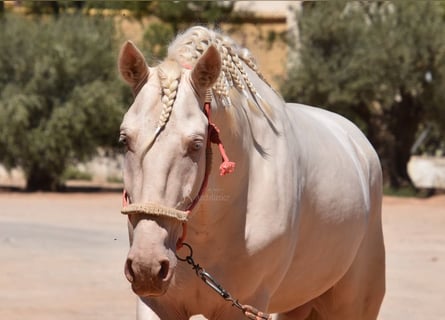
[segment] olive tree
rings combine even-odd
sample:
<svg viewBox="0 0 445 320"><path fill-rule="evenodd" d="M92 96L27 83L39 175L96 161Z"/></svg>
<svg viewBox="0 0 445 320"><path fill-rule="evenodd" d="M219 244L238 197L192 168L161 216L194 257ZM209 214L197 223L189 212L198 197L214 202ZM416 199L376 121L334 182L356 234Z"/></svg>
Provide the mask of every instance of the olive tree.
<svg viewBox="0 0 445 320"><path fill-rule="evenodd" d="M304 3L302 12L298 16L298 25L300 38L297 58L291 64L286 81L282 87L283 94L287 99L329 108L345 115L357 123L363 130L376 148L381 158L386 182L389 186L396 188L409 184L409 177L407 173L407 163L410 157L410 150L419 131L427 125L433 124L445 132L445 38L442 33L445 28L443 8L440 3L432 1L401 1L367 2L363 1L349 2L332 0L327 2Z"/></svg>
<svg viewBox="0 0 445 320"><path fill-rule="evenodd" d="M57 190L62 184L61 176L67 166L73 162L87 160L94 154L99 146L112 147L117 139L119 123L124 111L126 92L118 78L116 70L116 35L114 23L110 20L98 17L93 18L80 15L60 15L56 18L42 18L7 15L0 23L0 162L8 168L21 167L25 173L28 190Z"/></svg>

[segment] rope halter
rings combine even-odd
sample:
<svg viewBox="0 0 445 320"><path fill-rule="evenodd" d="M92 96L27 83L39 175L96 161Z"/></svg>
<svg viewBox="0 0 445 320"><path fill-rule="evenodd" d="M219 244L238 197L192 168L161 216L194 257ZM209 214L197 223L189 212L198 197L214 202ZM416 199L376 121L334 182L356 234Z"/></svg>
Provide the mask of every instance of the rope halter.
<svg viewBox="0 0 445 320"><path fill-rule="evenodd" d="M177 250L181 248L185 239L187 230L187 221L190 213L199 201L206 188L208 182L208 178L211 170L211 162L212 156L211 147L211 143L217 144L222 158L222 162L220 166L220 175L222 176L233 172L235 168L235 163L230 161L226 153L222 142L219 136L220 131L215 124L210 121L211 111L211 106L212 94L210 88L206 93L204 105L204 112L208 120L208 135L206 149L206 165L204 178L198 194L185 211L174 208L168 207L155 203L130 203L128 195L126 190L123 191L123 196L121 213L126 215L141 214L152 216L162 216L175 219L182 223L183 227L183 232L176 245ZM174 100L177 92L173 93L169 90L170 96L174 99L165 99L165 94L162 98L162 101L170 101L167 105L168 110L161 113L160 125L156 129L153 136L147 143L143 152L143 157L147 153L164 127L172 110ZM175 80L174 87L177 89L179 81Z"/></svg>
<svg viewBox="0 0 445 320"><path fill-rule="evenodd" d="M168 207L153 203L142 203L144 204L137 203L133 203L125 206L121 209L121 213L129 215L130 214L140 213L148 215L159 216L163 216L171 218L175 218L181 222L186 222L188 218L189 211L184 211Z"/></svg>

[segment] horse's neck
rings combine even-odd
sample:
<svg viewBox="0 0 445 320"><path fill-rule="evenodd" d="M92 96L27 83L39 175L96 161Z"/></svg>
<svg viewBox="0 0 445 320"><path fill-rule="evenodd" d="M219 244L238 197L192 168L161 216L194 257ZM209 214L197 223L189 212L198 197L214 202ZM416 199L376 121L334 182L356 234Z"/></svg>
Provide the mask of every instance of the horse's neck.
<svg viewBox="0 0 445 320"><path fill-rule="evenodd" d="M214 144L211 145L212 151L212 160L211 171L209 175L207 187L202 196L198 206L198 211L202 211L203 221L206 224L218 223L219 219L218 215L221 214L226 217L229 213L229 209L232 212L236 210L243 209L239 206L241 199L248 188L248 176L250 165L250 160L249 153L245 145L238 136L220 126L220 137L227 155L230 161L235 163L235 168L233 172L221 176L220 171L220 167L222 160L218 146Z"/></svg>
<svg viewBox="0 0 445 320"><path fill-rule="evenodd" d="M265 114L267 110L262 110L246 103L243 97L239 100L231 99L232 105L227 107L220 101L213 101L213 106L210 121L215 123L219 129L220 138L224 145L225 150L230 160L236 163L234 172L223 176L219 176L219 167L221 163L221 158L217 146L213 145L213 163L207 187L194 213L190 226L191 236L195 241L204 245L211 242L225 241L229 239L239 237L240 243L244 241L244 230L249 198L249 182L253 175L262 173L256 171L255 165L258 158L266 158L268 153L274 154L274 144L282 128L282 122L286 118L284 114L284 102L269 85L262 81L257 74L246 66L249 79L259 94L273 110L271 114ZM254 94L249 90L249 99L255 104Z"/></svg>
<svg viewBox="0 0 445 320"><path fill-rule="evenodd" d="M245 213L245 202L248 183L249 161L249 153L246 148L246 142L242 141L241 137L233 132L228 123L228 115L215 109L211 113L210 121L215 122L219 130L219 136L224 146L226 153L230 160L235 163L235 171L220 177L220 166L222 162L218 146L211 143L212 153L212 164L207 186L200 199L191 217L188 236L194 245L198 244L205 245L225 240L229 233L242 231L238 228L243 225L242 220Z"/></svg>
<svg viewBox="0 0 445 320"><path fill-rule="evenodd" d="M249 180L255 172L255 158L267 158L269 154L273 154L274 143L279 133L274 130L281 130L282 126L281 120L282 116L283 101L268 87L271 92L266 92L263 98L270 98L275 107L273 129L270 122L261 114L254 114L247 106L234 105L229 108L239 108L231 111L222 106L216 106L212 111L210 120L217 125L220 137L227 155L231 161L235 162L235 172L220 177L219 170L221 158L217 145L212 146L213 153L212 170L209 177L208 186L200 202L197 216L201 217L202 223L219 225L220 215L224 216L226 220L233 214L235 220L246 212L248 194Z"/></svg>
<svg viewBox="0 0 445 320"><path fill-rule="evenodd" d="M269 143L275 140L283 131L289 122L288 116L285 111L285 102L279 95L252 70L248 68L249 78L256 89L255 93L249 91L247 101L242 92L231 95L241 97L239 100L235 99L231 99L232 105L228 107L217 101L214 105L212 121L214 121L220 130L220 134L223 139L229 156L233 153L239 153L247 159L257 152L263 155L269 151L273 151L273 146ZM231 90L236 91L233 87Z"/></svg>

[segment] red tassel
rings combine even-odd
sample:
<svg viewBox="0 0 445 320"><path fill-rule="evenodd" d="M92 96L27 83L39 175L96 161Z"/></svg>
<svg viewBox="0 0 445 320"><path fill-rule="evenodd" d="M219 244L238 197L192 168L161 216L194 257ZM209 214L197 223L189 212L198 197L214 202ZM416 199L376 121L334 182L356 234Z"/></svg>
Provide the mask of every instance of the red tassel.
<svg viewBox="0 0 445 320"><path fill-rule="evenodd" d="M235 163L230 161L224 161L220 166L220 176L223 176L230 173L234 172L235 167Z"/></svg>
<svg viewBox="0 0 445 320"><path fill-rule="evenodd" d="M234 172L235 168L235 162L230 161L226 153L222 142L219 136L220 131L215 124L210 121L210 103L206 101L204 108L206 112L208 118L209 124L209 138L210 142L218 145L221 156L223 161L220 167L220 177L230 173Z"/></svg>

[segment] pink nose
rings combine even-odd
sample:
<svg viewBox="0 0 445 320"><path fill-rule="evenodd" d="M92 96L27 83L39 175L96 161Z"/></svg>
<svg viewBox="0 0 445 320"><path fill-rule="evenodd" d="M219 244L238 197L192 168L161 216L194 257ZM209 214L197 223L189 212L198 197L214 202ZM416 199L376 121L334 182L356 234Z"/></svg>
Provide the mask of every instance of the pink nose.
<svg viewBox="0 0 445 320"><path fill-rule="evenodd" d="M143 263L134 258L128 257L125 266L125 276L132 285L132 289L137 295L144 296L158 296L165 293L172 277L172 273L169 260L166 258L147 263Z"/></svg>

